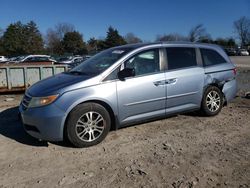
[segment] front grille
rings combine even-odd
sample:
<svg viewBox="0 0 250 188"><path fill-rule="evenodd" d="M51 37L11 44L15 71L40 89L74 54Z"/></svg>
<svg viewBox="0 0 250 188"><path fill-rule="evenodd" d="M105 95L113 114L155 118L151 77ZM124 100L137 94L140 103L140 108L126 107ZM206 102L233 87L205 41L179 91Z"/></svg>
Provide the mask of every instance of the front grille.
<svg viewBox="0 0 250 188"><path fill-rule="evenodd" d="M25 94L22 101L23 109L26 110L27 109L32 98L32 97L27 94Z"/></svg>

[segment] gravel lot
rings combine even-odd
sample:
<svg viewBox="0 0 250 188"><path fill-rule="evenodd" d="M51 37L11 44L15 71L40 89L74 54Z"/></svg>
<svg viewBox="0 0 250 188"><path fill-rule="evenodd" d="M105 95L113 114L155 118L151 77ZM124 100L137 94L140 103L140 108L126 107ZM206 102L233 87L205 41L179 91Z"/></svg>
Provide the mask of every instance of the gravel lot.
<svg viewBox="0 0 250 188"><path fill-rule="evenodd" d="M0 187L174 187L237 187L246 188L250 187L250 100L244 97L246 92L250 90L250 68L239 66L238 75L239 90L237 98L227 106L223 108L221 113L215 117L202 117L194 113L175 116L162 120L130 127L111 132L101 144L90 148L76 149L64 143L54 143L40 142L32 138L25 133L17 117L17 107L23 94L9 95L0 95ZM236 64L241 64L237 60Z"/></svg>

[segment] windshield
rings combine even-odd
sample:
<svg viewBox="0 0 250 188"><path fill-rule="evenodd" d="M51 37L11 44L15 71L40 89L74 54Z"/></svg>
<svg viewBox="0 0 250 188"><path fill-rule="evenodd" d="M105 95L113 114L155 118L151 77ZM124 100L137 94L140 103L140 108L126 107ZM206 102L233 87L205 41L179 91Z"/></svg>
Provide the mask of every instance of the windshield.
<svg viewBox="0 0 250 188"><path fill-rule="evenodd" d="M26 56L19 56L15 58L14 61L19 61L23 60Z"/></svg>
<svg viewBox="0 0 250 188"><path fill-rule="evenodd" d="M130 51L131 51L131 48L113 48L101 52L85 61L81 64L71 70L69 73L76 73L76 72L84 74L98 75L104 71L112 65L119 59Z"/></svg>

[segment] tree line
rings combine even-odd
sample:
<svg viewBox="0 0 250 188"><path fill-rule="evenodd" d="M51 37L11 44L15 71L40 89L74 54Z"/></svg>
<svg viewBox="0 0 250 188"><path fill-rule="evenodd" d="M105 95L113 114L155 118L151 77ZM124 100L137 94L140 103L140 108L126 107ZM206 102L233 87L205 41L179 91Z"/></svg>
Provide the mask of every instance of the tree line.
<svg viewBox="0 0 250 188"><path fill-rule="evenodd" d="M59 23L53 28L49 28L45 36L43 36L39 30L37 25L34 21L24 24L19 21L11 24L4 30L0 28L0 55L13 56L28 54L41 54L60 55L69 54L78 55L91 54L112 47L120 45L143 42L144 41L132 33L129 33L122 37L117 30L111 26L107 30L105 39L96 39L94 36L85 42L81 33L75 29L74 25L67 23ZM250 45L250 19L246 17L241 17L233 23L233 28L237 38L228 37L230 38L217 38L214 41L203 25L199 24L191 28L187 36L182 35L177 33L173 33L161 35L157 35L155 41L186 41L197 42L214 43L226 47L236 47L237 45L235 39L239 39L239 46L244 47Z"/></svg>

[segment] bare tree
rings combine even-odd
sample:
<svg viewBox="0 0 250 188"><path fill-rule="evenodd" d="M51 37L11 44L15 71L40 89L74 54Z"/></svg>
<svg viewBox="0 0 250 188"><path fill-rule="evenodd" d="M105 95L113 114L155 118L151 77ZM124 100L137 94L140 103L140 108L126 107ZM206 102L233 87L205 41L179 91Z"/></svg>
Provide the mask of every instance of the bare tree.
<svg viewBox="0 0 250 188"><path fill-rule="evenodd" d="M241 46L244 46L250 42L250 19L244 16L242 17L238 20L235 21L233 25L235 31L238 36L239 40L240 40Z"/></svg>
<svg viewBox="0 0 250 188"><path fill-rule="evenodd" d="M0 28L0 54L4 54L3 42L3 38L2 37L4 32L3 29Z"/></svg>
<svg viewBox="0 0 250 188"><path fill-rule="evenodd" d="M205 27L201 24L199 24L197 25L190 30L188 38L189 38L189 41L194 42L202 41L202 40L211 38L208 33L207 34Z"/></svg>
<svg viewBox="0 0 250 188"><path fill-rule="evenodd" d="M65 34L69 32L74 32L75 30L75 29L74 25L73 25L69 23L58 23L55 27L55 29L56 33L60 40L62 40Z"/></svg>
<svg viewBox="0 0 250 188"><path fill-rule="evenodd" d="M130 32L131 33L127 33L124 38L125 38L125 41L129 44L137 43L141 43L143 41L138 37L134 35L134 34Z"/></svg>
<svg viewBox="0 0 250 188"><path fill-rule="evenodd" d="M0 28L0 38L3 34L3 29Z"/></svg>
<svg viewBox="0 0 250 188"><path fill-rule="evenodd" d="M59 23L54 27L56 28L49 28L47 31L46 37L45 38L46 44L48 51L52 54L62 54L63 52L63 47L61 42L63 39L65 34L69 32L73 32L75 29L75 28L72 24L66 23Z"/></svg>
<svg viewBox="0 0 250 188"><path fill-rule="evenodd" d="M159 41L187 41L187 37L184 36L177 33L172 33L170 34L161 35L157 35L156 39L157 43Z"/></svg>
<svg viewBox="0 0 250 188"><path fill-rule="evenodd" d="M46 43L47 50L52 54L62 54L63 46L61 44L61 40L57 34L55 30L51 29L48 29L47 32L45 39Z"/></svg>

